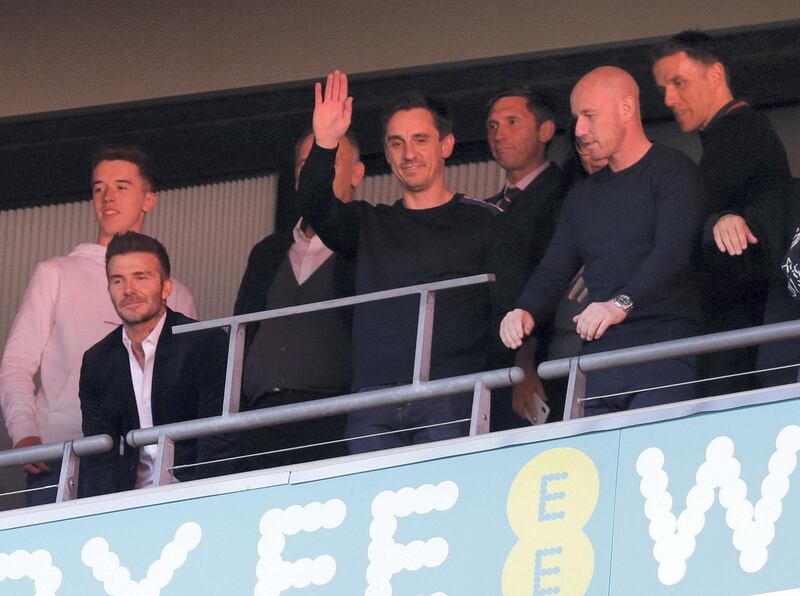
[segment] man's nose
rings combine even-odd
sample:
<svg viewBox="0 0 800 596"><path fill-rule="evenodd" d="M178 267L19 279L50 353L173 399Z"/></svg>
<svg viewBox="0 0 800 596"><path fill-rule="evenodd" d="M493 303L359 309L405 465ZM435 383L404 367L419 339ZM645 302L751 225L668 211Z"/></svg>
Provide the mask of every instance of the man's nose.
<svg viewBox="0 0 800 596"><path fill-rule="evenodd" d="M677 95L672 87L668 86L665 91L664 96L664 102L665 106L670 108L676 105L677 99Z"/></svg>
<svg viewBox="0 0 800 596"><path fill-rule="evenodd" d="M587 128L585 122L582 118L578 118L575 125L575 135L576 139L580 140L582 136L586 134Z"/></svg>

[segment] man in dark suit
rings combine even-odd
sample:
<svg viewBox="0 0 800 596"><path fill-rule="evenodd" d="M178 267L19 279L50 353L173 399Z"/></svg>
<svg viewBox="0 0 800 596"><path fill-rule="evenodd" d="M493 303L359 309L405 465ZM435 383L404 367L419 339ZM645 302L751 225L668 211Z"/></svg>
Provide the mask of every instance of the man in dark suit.
<svg viewBox="0 0 800 596"><path fill-rule="evenodd" d="M128 430L220 415L222 408L227 345L227 336L221 329L173 335L172 326L194 321L165 307L172 288L169 259L165 249L157 240L135 232L128 232L111 238L106 255L106 270L111 300L123 324L88 350L83 357L79 393L85 436L108 434L114 441L114 448L106 453L82 459L80 479L82 496L92 496L152 485L157 472L155 468L156 446L132 449L124 442ZM229 435L176 443L174 464L179 466L237 455L236 441ZM230 464L220 463L179 470L175 475L182 481L232 471Z"/></svg>
<svg viewBox="0 0 800 596"><path fill-rule="evenodd" d="M350 309L338 309L267 320L248 326L242 389L242 410L251 410L318 399L348 393L351 379ZM353 294L353 264L346 258L333 253L301 218L291 230L279 231L265 238L253 247L239 290L233 314L241 314L328 300ZM344 436L345 416L336 416L252 430L243 435L244 450L250 454L264 454L243 459L245 469L260 469L338 456L346 453L343 444L307 445L332 442ZM348 135L342 141L336 155L333 188L336 197L343 202L350 202L365 173L355 138ZM313 133L309 132L300 137L295 148L295 179L297 179L314 141Z"/></svg>
<svg viewBox="0 0 800 596"><path fill-rule="evenodd" d="M541 260L553 234L557 217L567 191L568 182L559 166L546 158L546 150L556 131L554 108L547 97L527 86L502 88L490 100L486 125L488 142L494 158L506 173L507 181L502 191L486 200L502 209L503 228L517 254L513 255L521 269L518 291L521 292L524 282ZM538 343L529 339L517 355L517 362L526 372L526 380L513 388L513 402L509 400L507 391L496 391L492 406L492 430L501 430L518 426L526 419L533 420L538 416L532 395L546 399L545 390L535 371L535 361L545 358L550 329L539 331ZM564 406L553 401L551 419L560 417Z"/></svg>

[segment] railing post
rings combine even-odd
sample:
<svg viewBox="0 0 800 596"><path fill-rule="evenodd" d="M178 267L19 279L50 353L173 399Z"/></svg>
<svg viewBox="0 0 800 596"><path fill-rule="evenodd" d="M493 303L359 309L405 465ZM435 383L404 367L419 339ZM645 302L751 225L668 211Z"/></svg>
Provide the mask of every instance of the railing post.
<svg viewBox="0 0 800 596"><path fill-rule="evenodd" d="M243 362L245 331L245 326L237 322L231 325L229 336L228 356L226 368L226 374L223 407L222 416L239 413Z"/></svg>
<svg viewBox="0 0 800 596"><path fill-rule="evenodd" d="M173 476L171 470L174 464L174 449L175 445L173 440L165 434L160 434L157 449L157 455L155 465L155 471L154 486L170 485L173 481Z"/></svg>
<svg viewBox="0 0 800 596"><path fill-rule="evenodd" d="M469 435L485 434L489 432L490 426L491 390L482 381L477 381L474 387Z"/></svg>
<svg viewBox="0 0 800 596"><path fill-rule="evenodd" d="M413 378L412 382L416 384L429 381L430 375L430 368L432 333L434 319L435 297L435 291L422 290L420 293L420 301L416 339L414 369Z"/></svg>
<svg viewBox="0 0 800 596"><path fill-rule="evenodd" d="M563 420L568 420L583 417L583 403L586 393L586 376L580 368L580 357L570 358L568 384L565 399L565 406Z"/></svg>
<svg viewBox="0 0 800 596"><path fill-rule="evenodd" d="M77 493L79 470L79 459L72 449L72 441L67 441L64 446L61 464L61 468L57 492L56 501L58 503L65 501L73 500L77 497Z"/></svg>

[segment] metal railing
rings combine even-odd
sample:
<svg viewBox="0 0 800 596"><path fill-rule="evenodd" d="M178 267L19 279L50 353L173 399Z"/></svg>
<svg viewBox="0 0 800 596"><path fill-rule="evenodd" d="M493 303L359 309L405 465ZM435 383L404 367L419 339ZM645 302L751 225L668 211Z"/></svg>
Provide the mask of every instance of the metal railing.
<svg viewBox="0 0 800 596"><path fill-rule="evenodd" d="M56 502L60 502L76 498L77 494L79 457L104 453L112 449L113 443L111 436L104 434L67 441L32 446L4 451L0 451L0 467L15 466L20 466L33 463L61 459L61 465Z"/></svg>
<svg viewBox="0 0 800 596"><path fill-rule="evenodd" d="M155 485L171 484L175 441L246 430L346 413L383 406L403 404L472 391L472 410L469 433L473 435L489 432L491 389L519 383L524 377L523 370L513 367L429 381L430 359L436 292L495 281L494 275L484 274L468 277L383 291L326 301L175 326L172 332L177 334L222 327L230 327L223 410L220 416L132 430L126 435L126 443L135 448L157 444ZM239 411L246 323L397 298L416 294L420 297L413 375L411 384L244 412ZM108 452L113 444L108 434L69 441L0 452L0 466L21 465L62 457L62 467L57 501L69 500L76 497L79 456Z"/></svg>
<svg viewBox="0 0 800 596"><path fill-rule="evenodd" d="M550 379L568 376L567 392L565 397L564 420L581 417L583 413L583 404L586 399L586 373L594 372L624 366L740 348L778 341L796 339L800 338L800 321L784 322L675 340L544 362L537 367L540 377L544 379Z"/></svg>

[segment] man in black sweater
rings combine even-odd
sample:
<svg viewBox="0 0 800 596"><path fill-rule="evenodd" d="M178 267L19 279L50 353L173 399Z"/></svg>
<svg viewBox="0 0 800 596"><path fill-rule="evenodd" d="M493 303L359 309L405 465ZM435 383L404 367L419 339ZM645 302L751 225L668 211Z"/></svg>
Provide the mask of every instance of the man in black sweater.
<svg viewBox="0 0 800 596"><path fill-rule="evenodd" d="M737 259L748 246L759 241L744 217L746 210L758 201L779 202L790 176L786 153L780 140L766 117L752 109L747 102L734 98L730 87L728 71L716 40L699 31L683 31L656 48L653 73L656 84L664 95L664 104L672 110L682 131L686 133L698 131L703 148L700 167L708 193L705 211L707 236L714 239L704 259L701 299L704 307L705 331L711 333L762 324L768 287L767 271L753 271ZM755 348L709 355L704 375L715 376L752 370L755 364ZM709 395L753 388L755 378L738 377L713 384L705 390Z"/></svg>
<svg viewBox="0 0 800 596"><path fill-rule="evenodd" d="M691 257L699 234L702 187L696 167L683 153L648 141L640 119L638 86L628 73L616 67L600 67L583 76L571 94L572 112L576 119L576 135L594 160L608 158L609 166L576 185L567 196L554 237L540 265L536 268L515 308L502 320L500 337L506 346L515 350L534 329L534 322L548 319L571 279L582 265L590 303L574 320L586 354L684 337L696 333L699 311L691 287ZM671 402L693 397L692 386L644 392L639 389L694 379L694 359L676 359L588 374L587 397L618 393L622 395L586 401L585 415L591 415Z"/></svg>
<svg viewBox="0 0 800 596"><path fill-rule="evenodd" d="M350 309L337 309L267 320L248 326L242 388L242 410L251 410L318 399L348 393L351 378L350 341L352 314ZM251 251L234 308L235 315L328 300L353 295L353 269L350 260L332 253L315 233L312 226L301 218L291 230L279 231L261 240ZM252 456L243 460L245 469L259 469L345 455L341 443L332 443L344 436L344 416L336 416L256 429L243 434L244 449ZM340 201L349 202L365 174L355 138L349 135L341 141L336 157L333 192ZM299 179L299 174L314 142L313 134L309 131L298 140L295 149L295 180Z"/></svg>
<svg viewBox="0 0 800 596"><path fill-rule="evenodd" d="M323 95L322 84L316 83L313 123L315 142L301 172L298 197L301 211L330 249L356 261L355 292L364 293L484 273L497 273L498 283L442 292L437 295L430 372L431 379L480 371L486 367L492 305L499 302L493 296L506 278L502 270L505 259L498 249L493 206L452 193L445 184L444 165L455 143L447 111L430 99L415 96L397 104L384 119L384 144L387 161L403 187L403 197L391 206L374 206L358 200L345 205L334 198L332 188L334 152L351 123L352 98L348 96L346 74L336 71L328 75ZM411 296L355 307L353 333L353 387L354 391L411 383L419 297ZM470 398L459 396L424 402L401 408L388 408L354 413L348 417L347 433L350 438L387 433L350 442L350 451L359 452L461 436L469 425L447 423L470 417ZM424 426L404 433L395 431Z"/></svg>

